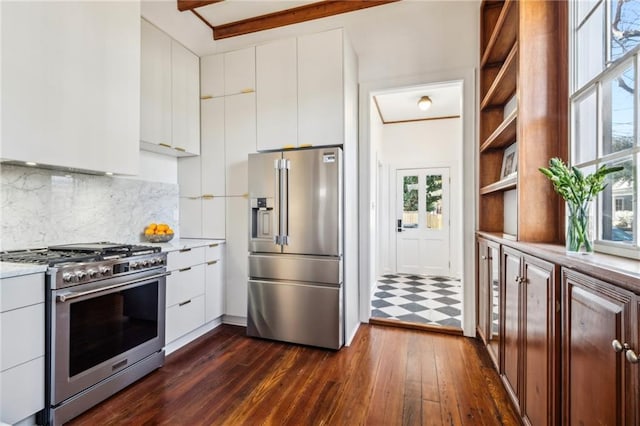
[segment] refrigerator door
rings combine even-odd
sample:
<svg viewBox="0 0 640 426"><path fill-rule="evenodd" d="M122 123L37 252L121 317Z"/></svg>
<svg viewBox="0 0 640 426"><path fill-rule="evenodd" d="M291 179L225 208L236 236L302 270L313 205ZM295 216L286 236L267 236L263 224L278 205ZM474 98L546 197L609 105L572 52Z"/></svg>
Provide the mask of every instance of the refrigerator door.
<svg viewBox="0 0 640 426"><path fill-rule="evenodd" d="M248 161L249 176L248 180L249 190L249 244L248 248L250 252L278 253L282 251L281 245L276 243L276 238L281 235L279 224L280 214L280 176L283 172L278 168L281 158L281 152L269 153L249 154Z"/></svg>
<svg viewBox="0 0 640 426"><path fill-rule="evenodd" d="M342 270L343 272L342 259L339 257L300 255L274 254L256 254L254 253L249 255L249 275L250 279L265 279L306 282L319 283L338 286L342 283L343 279Z"/></svg>
<svg viewBox="0 0 640 426"><path fill-rule="evenodd" d="M342 252L341 224L342 220L342 150L337 147L323 148L282 152L288 168L283 170L287 197L283 201L283 208L286 212L285 220L286 242L283 248L283 253L340 256Z"/></svg>
<svg viewBox="0 0 640 426"><path fill-rule="evenodd" d="M249 304L248 306L247 335L282 341L315 346L332 349L339 349L343 344L343 329L342 288L338 286L327 286L288 281L249 280L248 285Z"/></svg>

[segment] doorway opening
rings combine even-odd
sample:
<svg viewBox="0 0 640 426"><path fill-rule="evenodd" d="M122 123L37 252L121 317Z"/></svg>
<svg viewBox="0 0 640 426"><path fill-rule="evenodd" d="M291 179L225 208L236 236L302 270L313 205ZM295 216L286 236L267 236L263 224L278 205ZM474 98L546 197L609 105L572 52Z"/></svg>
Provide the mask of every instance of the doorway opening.
<svg viewBox="0 0 640 426"><path fill-rule="evenodd" d="M371 146L377 160L376 177L377 204L376 213L377 249L374 269L377 279L371 294L370 321L413 327L437 328L441 330L462 333L463 318L462 251L463 194L462 181L462 81L455 81L400 88L372 94L370 125ZM431 104L427 112L419 113L418 101L425 96L429 97Z"/></svg>

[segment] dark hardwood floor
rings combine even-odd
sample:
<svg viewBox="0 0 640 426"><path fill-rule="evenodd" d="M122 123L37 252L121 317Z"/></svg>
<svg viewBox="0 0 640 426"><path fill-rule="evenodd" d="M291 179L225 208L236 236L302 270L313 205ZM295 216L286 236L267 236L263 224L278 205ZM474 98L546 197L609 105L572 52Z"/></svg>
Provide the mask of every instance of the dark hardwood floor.
<svg viewBox="0 0 640 426"><path fill-rule="evenodd" d="M69 425L259 425L520 425L488 356L474 339L421 331L362 324L352 345L337 352L256 339L246 337L244 328L224 325L168 357L165 366L72 421Z"/></svg>

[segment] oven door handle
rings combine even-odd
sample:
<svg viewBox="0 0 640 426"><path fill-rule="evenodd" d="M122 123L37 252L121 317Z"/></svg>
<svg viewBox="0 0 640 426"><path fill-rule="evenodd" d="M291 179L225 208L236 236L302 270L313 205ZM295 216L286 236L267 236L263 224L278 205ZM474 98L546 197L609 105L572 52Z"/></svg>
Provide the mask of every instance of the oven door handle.
<svg viewBox="0 0 640 426"><path fill-rule="evenodd" d="M171 272L164 273L142 278L137 280L131 281L126 282L98 288L81 292L72 292L61 294L57 296L57 302L64 303L70 300L89 295L102 292L106 290L110 290L115 289L121 287L126 287L138 283L152 280L160 278L171 275Z"/></svg>

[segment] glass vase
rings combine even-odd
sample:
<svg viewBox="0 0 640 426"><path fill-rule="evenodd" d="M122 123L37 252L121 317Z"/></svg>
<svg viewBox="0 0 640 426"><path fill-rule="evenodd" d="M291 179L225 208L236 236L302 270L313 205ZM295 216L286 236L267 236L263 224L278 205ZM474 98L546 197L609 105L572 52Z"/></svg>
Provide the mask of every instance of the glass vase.
<svg viewBox="0 0 640 426"><path fill-rule="evenodd" d="M569 254L593 254L594 232L593 227L594 223L592 215L592 202L588 201L581 204L571 203L567 202L568 213L566 235L566 249Z"/></svg>

